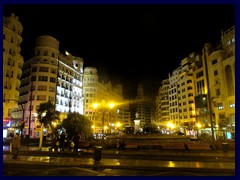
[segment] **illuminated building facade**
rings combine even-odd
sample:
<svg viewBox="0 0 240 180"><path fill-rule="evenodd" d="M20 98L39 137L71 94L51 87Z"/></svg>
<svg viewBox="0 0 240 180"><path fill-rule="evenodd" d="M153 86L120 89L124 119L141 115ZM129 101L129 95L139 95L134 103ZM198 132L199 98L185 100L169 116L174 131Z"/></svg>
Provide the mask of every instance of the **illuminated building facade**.
<svg viewBox="0 0 240 180"><path fill-rule="evenodd" d="M3 17L3 102L3 127L5 130L4 137L11 131L7 132L8 127L12 127L12 133L19 127L19 123L22 118L22 110L21 106L18 106L19 94L21 81L22 71L22 67L24 62L23 58L20 53L21 49L20 45L22 41L21 35L23 31L22 25L18 17L12 14L8 17Z"/></svg>
<svg viewBox="0 0 240 180"><path fill-rule="evenodd" d="M170 122L175 124L175 123L179 124L179 114L178 107L179 109L178 102L178 92L179 84L178 86L180 79L180 74L182 73L181 71L181 67L180 67L176 69L171 73L173 74L169 74L169 86L168 90L169 100L169 118Z"/></svg>
<svg viewBox="0 0 240 180"><path fill-rule="evenodd" d="M211 104L213 107L213 111L215 119L214 120L214 125L215 135L217 136L231 138L235 137L235 77L235 26L234 26L221 33L221 45L218 49L211 51L206 56L209 78L209 87L211 94Z"/></svg>
<svg viewBox="0 0 240 180"><path fill-rule="evenodd" d="M47 35L44 35L37 38L36 43L34 50L34 57L24 63L23 70L20 92L20 100L24 105L26 109L25 114L25 124L29 124L30 120L30 137L38 137L40 129L40 124L37 120L37 110L40 104L49 101L53 102L56 106L56 110L60 112L60 118L61 120L67 117L66 115L70 112L77 112L83 114L83 86L82 82L83 74L83 62L82 58L72 56L72 55L66 52L66 56L59 52L59 41L52 37ZM25 134L29 134L27 127L23 130Z"/></svg>
<svg viewBox="0 0 240 180"><path fill-rule="evenodd" d="M169 98L168 93L169 85L169 81L168 79L164 79L161 83L161 85L158 91L158 94L156 98L156 121L157 125L158 123L160 124L168 122L169 118Z"/></svg>
<svg viewBox="0 0 240 180"><path fill-rule="evenodd" d="M85 67L84 70L83 86L84 102L84 115L86 115L92 122L94 130L92 131L95 133L101 133L102 131L102 109L94 109L93 106L94 103L98 103L102 105L105 103L113 102L116 106L112 109L106 107L102 107L102 108L106 109L107 113L106 111L104 118L105 118L105 125L109 128L105 131L109 133L113 132L115 128L113 126L118 122L122 125L123 125L125 120L124 121L125 114L123 103L122 87L121 85L117 85L113 86L112 85L110 81L106 83L102 81L103 82L99 82L99 78L97 69L94 67Z"/></svg>

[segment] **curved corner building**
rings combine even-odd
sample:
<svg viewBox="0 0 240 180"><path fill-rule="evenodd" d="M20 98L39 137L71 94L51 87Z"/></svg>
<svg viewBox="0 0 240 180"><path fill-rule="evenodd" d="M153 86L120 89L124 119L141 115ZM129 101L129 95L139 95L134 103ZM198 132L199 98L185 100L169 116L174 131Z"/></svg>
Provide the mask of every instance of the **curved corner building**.
<svg viewBox="0 0 240 180"><path fill-rule="evenodd" d="M77 112L83 115L83 97L82 93L83 89L82 85L83 71L83 62L82 58L72 56L70 53L66 52L66 55L59 52L59 41L56 39L48 35L44 35L37 38L36 45L34 51L34 57L24 63L22 81L21 88L20 101L24 103L27 110L25 113L25 123L30 126L24 130L24 134L29 134L30 129L30 137L38 137L40 129L40 125L37 120L37 110L40 104L49 101L53 102L56 106L57 111L61 112L60 119L64 119L69 112Z"/></svg>

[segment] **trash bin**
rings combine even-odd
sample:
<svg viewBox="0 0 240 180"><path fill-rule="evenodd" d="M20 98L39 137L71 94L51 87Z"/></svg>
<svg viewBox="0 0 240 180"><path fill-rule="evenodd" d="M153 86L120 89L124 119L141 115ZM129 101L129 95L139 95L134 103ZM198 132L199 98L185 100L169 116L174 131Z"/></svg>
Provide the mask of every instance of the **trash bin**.
<svg viewBox="0 0 240 180"><path fill-rule="evenodd" d="M222 145L222 150L223 152L227 152L229 147L228 148L228 143L227 142L223 142Z"/></svg>
<svg viewBox="0 0 240 180"><path fill-rule="evenodd" d="M101 159L102 147L100 146L95 146L94 149L94 160L96 161L100 161Z"/></svg>

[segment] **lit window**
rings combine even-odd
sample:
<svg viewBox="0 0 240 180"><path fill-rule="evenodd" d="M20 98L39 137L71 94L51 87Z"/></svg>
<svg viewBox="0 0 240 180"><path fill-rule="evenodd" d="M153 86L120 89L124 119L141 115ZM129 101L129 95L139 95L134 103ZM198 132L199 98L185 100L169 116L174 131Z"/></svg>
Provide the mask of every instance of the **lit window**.
<svg viewBox="0 0 240 180"><path fill-rule="evenodd" d="M223 103L218 103L217 106L218 106L218 110L224 109L223 108Z"/></svg>

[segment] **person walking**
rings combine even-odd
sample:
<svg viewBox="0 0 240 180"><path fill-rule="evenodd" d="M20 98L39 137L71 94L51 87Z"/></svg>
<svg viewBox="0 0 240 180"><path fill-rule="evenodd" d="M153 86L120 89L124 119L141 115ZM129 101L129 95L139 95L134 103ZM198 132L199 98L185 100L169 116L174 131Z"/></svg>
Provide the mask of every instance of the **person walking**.
<svg viewBox="0 0 240 180"><path fill-rule="evenodd" d="M19 151L21 142L20 144L20 142L19 133L16 133L15 137L12 139L11 144L11 154L14 156L11 158L16 159L17 159L17 158Z"/></svg>
<svg viewBox="0 0 240 180"><path fill-rule="evenodd" d="M73 138L74 146L74 152L78 152L79 145L80 141L80 137L79 134L75 134Z"/></svg>
<svg viewBox="0 0 240 180"><path fill-rule="evenodd" d="M60 151L64 151L64 144L66 137L65 138L65 134L63 131L60 136L59 143L60 141Z"/></svg>

